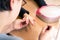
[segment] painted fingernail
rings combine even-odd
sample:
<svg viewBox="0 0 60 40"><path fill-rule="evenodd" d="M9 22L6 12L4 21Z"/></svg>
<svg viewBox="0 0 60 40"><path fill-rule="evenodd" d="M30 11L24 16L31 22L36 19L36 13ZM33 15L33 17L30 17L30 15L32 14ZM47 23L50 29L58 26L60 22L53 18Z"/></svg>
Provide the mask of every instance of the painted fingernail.
<svg viewBox="0 0 60 40"><path fill-rule="evenodd" d="M49 24L47 28L46 29L46 30L50 30L51 26Z"/></svg>
<svg viewBox="0 0 60 40"><path fill-rule="evenodd" d="M23 25L27 24L26 23L26 21L22 22Z"/></svg>

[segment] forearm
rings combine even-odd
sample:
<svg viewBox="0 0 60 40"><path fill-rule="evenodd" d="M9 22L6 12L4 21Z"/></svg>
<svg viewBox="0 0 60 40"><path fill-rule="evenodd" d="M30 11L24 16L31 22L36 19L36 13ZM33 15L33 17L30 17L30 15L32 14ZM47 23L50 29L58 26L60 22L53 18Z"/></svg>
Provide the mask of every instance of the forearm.
<svg viewBox="0 0 60 40"><path fill-rule="evenodd" d="M0 34L3 33L8 33L12 31L13 30L15 29L13 28L14 26L13 27L14 23L11 23L11 24L1 27L0 28Z"/></svg>

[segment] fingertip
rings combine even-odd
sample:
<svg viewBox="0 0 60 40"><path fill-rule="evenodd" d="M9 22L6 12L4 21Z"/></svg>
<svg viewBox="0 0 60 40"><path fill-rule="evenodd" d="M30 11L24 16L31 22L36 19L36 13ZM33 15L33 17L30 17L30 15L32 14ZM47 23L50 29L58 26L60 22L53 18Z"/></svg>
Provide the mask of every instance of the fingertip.
<svg viewBox="0 0 60 40"><path fill-rule="evenodd" d="M31 21L31 24L34 25L35 23L35 21Z"/></svg>
<svg viewBox="0 0 60 40"><path fill-rule="evenodd" d="M28 25L29 21L28 17L27 16L26 22Z"/></svg>

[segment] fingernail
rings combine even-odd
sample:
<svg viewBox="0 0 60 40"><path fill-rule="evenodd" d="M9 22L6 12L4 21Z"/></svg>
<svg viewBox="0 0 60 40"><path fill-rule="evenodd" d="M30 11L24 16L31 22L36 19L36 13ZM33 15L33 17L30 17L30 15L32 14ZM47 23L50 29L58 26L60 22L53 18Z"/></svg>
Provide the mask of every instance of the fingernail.
<svg viewBox="0 0 60 40"><path fill-rule="evenodd" d="M50 25L46 25L48 26L44 28L42 33L44 33L50 30L51 26Z"/></svg>
<svg viewBox="0 0 60 40"><path fill-rule="evenodd" d="M33 21L32 23L34 26L35 22L35 21Z"/></svg>
<svg viewBox="0 0 60 40"><path fill-rule="evenodd" d="M26 21L22 22L23 25L27 24L26 23Z"/></svg>
<svg viewBox="0 0 60 40"><path fill-rule="evenodd" d="M50 30L51 26L49 24L47 28L46 29L46 30Z"/></svg>
<svg viewBox="0 0 60 40"><path fill-rule="evenodd" d="M27 25L29 21L28 16L26 21Z"/></svg>

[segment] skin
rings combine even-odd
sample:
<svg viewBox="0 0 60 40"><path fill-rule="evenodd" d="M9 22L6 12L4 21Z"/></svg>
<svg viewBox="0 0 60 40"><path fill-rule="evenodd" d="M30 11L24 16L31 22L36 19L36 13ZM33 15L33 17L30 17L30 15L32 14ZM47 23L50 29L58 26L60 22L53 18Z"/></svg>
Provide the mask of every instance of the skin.
<svg viewBox="0 0 60 40"><path fill-rule="evenodd" d="M47 30L48 26L46 27L42 30L40 37L40 40L56 40L57 36L56 38L58 30L58 29L54 27L50 27L49 30Z"/></svg>
<svg viewBox="0 0 60 40"><path fill-rule="evenodd" d="M13 30L17 30L27 26L29 24L29 20L32 24L34 23L33 20L34 20L30 15L26 14L24 14L24 18L22 19L16 19L18 16L21 8L22 2L22 0L11 0L10 5L12 10L10 11L6 11L0 12L0 33L8 33L12 31ZM21 23L26 22L24 25Z"/></svg>
<svg viewBox="0 0 60 40"><path fill-rule="evenodd" d="M57 36L58 28L53 27L55 26L50 26L49 30L47 30L48 26L46 27L44 27L44 28L40 34L39 37L40 35L39 40L60 40L60 35L59 33L57 38ZM55 5L59 5L60 4L50 3L50 4L48 3L52 1L47 0L49 1L47 4L46 0L43 0L46 2L47 6L52 5L52 6ZM59 6L57 6L57 7L58 7ZM60 30L59 31L60 33Z"/></svg>

